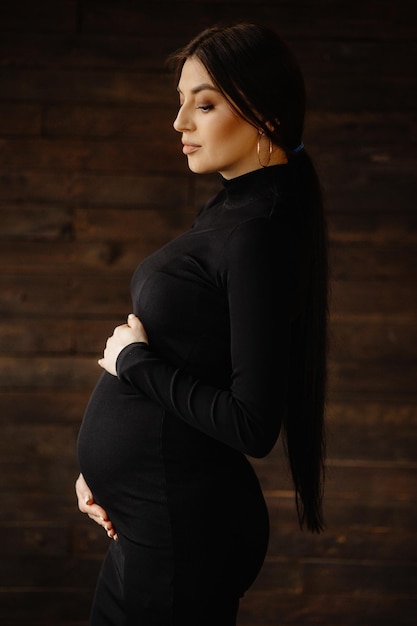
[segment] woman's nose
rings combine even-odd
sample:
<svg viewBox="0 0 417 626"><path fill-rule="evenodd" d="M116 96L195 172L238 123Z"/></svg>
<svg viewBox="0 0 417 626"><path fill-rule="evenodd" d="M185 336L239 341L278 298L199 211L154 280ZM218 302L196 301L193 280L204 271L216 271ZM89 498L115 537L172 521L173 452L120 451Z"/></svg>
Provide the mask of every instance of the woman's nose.
<svg viewBox="0 0 417 626"><path fill-rule="evenodd" d="M189 117L186 113L184 106L181 106L178 112L177 116L174 121L173 124L174 129L179 132L183 132L191 129L192 124Z"/></svg>

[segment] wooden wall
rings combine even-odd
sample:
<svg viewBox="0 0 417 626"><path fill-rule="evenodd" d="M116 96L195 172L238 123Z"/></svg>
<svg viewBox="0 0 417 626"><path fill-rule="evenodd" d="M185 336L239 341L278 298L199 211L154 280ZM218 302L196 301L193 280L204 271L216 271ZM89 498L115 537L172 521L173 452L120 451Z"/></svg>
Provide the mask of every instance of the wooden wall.
<svg viewBox="0 0 417 626"><path fill-rule="evenodd" d="M416 246L417 242L416 29L412 0L272 0L260 2L152 2L147 9L135 1L41 0L37 1L0 2L0 622L8 626L85 626L98 567L108 540L102 531L77 511L73 487L77 472L74 444L85 404L99 373L96 361L106 337L130 310L129 281L136 264L150 252L188 226L198 205L219 186L217 178L189 175L172 122L177 104L174 86L163 65L166 54L215 21L248 18L274 26L292 46L304 70L310 97L305 140L322 177L329 217L332 269L330 380L328 411L330 456L326 492L327 532L317 537L298 531L290 483L279 446L267 459L255 462L271 510L272 534L268 559L256 585L242 602L239 626L337 625L356 626L399 626L417 623L417 557L416 457L417 395Z"/></svg>

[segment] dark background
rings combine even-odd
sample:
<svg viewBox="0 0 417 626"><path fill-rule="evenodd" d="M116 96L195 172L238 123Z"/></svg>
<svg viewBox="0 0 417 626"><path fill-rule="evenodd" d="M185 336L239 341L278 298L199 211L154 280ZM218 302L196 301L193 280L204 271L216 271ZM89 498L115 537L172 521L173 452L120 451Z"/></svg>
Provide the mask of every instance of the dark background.
<svg viewBox="0 0 417 626"><path fill-rule="evenodd" d="M310 99L304 141L315 160L323 184L329 218L332 279L329 403L329 465L326 496L327 532L317 537L298 530L291 486L279 444L267 459L255 462L271 511L272 534L269 553L261 576L242 602L239 626L339 625L354 626L398 626L417 623L417 509L416 505L417 345L416 295L417 230L416 25L413 1L282 0L259 2L152 2L51 0L0 2L0 622L6 626L85 626L96 576L108 539L101 529L78 512L73 487L77 472L75 442L83 411L99 372L96 361L109 334L130 312L129 280L134 268L146 255L189 226L197 207L218 188L219 178L189 174L177 134L171 128L177 105L175 86L164 65L166 55L213 22L248 18L275 27L292 47L304 71Z"/></svg>

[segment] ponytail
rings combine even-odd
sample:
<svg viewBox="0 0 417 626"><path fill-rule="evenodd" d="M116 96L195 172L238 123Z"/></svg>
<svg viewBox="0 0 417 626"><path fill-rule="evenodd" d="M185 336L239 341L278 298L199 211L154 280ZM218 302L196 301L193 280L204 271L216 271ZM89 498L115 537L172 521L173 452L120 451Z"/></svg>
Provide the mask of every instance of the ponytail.
<svg viewBox="0 0 417 626"><path fill-rule="evenodd" d="M284 420L284 443L288 458L295 489L296 505L301 529L305 525L313 532L320 532L324 527L322 507L324 476L324 463L326 448L324 418L325 406L327 345L328 287L327 236L322 197L319 181L313 163L304 148L292 158L296 159L299 179L302 183L302 200L309 216L306 246L309 259L310 273L308 278L305 305L294 322L292 332L292 345L290 366L288 411Z"/></svg>

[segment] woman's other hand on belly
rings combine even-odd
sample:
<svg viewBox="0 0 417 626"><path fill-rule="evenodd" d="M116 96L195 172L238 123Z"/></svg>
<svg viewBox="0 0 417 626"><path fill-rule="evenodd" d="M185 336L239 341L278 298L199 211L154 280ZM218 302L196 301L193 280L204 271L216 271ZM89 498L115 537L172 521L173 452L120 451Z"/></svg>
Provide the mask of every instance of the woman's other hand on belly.
<svg viewBox="0 0 417 626"><path fill-rule="evenodd" d="M94 498L82 474L80 474L75 484L75 488L78 501L78 506L80 511L87 514L90 518L105 529L109 537L117 542L118 538L115 528L112 523L108 518L106 511L94 501Z"/></svg>

